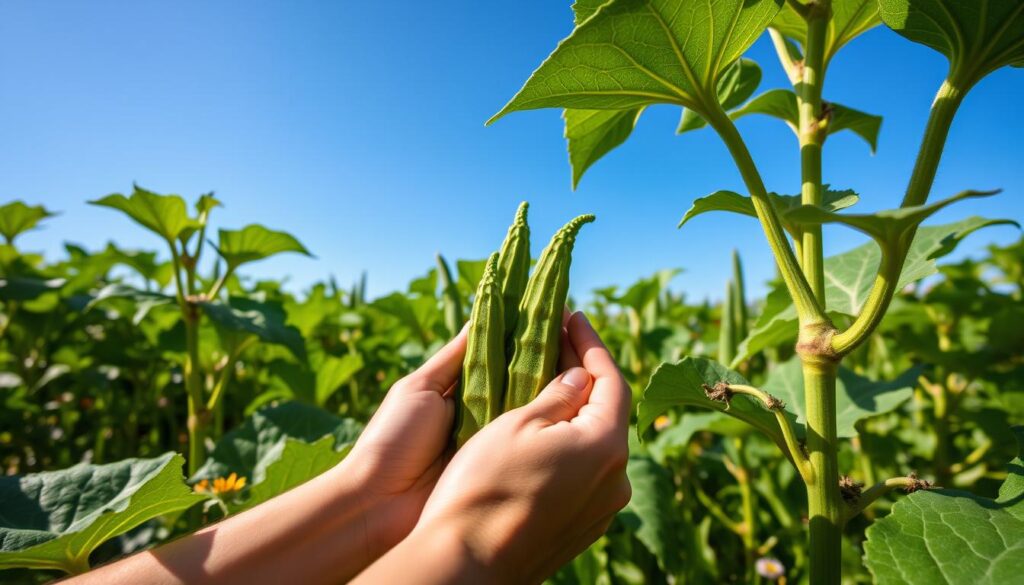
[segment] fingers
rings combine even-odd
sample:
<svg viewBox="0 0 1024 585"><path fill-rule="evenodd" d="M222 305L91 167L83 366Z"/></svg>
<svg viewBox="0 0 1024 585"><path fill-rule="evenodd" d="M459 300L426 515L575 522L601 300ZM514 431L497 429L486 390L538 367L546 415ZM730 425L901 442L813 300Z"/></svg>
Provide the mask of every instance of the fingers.
<svg viewBox="0 0 1024 585"><path fill-rule="evenodd" d="M522 408L529 419L541 419L553 423L572 419L587 402L591 385L591 376L585 369L578 367L569 370L557 377L530 403Z"/></svg>
<svg viewBox="0 0 1024 585"><path fill-rule="evenodd" d="M569 338L567 331L563 328L560 338L560 350L557 371L563 372L575 367L581 367L582 363L573 346Z"/></svg>
<svg viewBox="0 0 1024 585"><path fill-rule="evenodd" d="M464 326L462 330L455 337L439 350L420 367L406 378L411 383L402 385L405 390L414 392L419 390L428 389L443 395L454 385L459 378L466 349L468 327Z"/></svg>
<svg viewBox="0 0 1024 585"><path fill-rule="evenodd" d="M631 407L631 391L621 374L613 358L582 312L576 312L570 320L567 329L569 339L581 361L584 368L594 376L594 385L586 408L581 410L581 414L622 429L628 424L629 411Z"/></svg>

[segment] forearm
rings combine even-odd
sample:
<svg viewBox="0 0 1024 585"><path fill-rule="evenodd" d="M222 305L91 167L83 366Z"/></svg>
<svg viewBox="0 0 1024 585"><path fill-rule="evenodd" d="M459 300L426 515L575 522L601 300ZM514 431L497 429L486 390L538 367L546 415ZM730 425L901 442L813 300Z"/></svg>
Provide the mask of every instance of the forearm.
<svg viewBox="0 0 1024 585"><path fill-rule="evenodd" d="M442 526L424 526L416 529L405 539L375 562L353 581L352 585L374 585L380 583L397 583L421 585L433 585L495 583L501 582L500 577L475 555L457 530Z"/></svg>
<svg viewBox="0 0 1024 585"><path fill-rule="evenodd" d="M75 579L74 584L108 583L208 583L220 585L260 582L337 583L351 578L382 554L380 539L370 532L377 522L369 521L378 505L361 490L361 482L346 461L311 481L250 510L151 551L144 552L100 568Z"/></svg>

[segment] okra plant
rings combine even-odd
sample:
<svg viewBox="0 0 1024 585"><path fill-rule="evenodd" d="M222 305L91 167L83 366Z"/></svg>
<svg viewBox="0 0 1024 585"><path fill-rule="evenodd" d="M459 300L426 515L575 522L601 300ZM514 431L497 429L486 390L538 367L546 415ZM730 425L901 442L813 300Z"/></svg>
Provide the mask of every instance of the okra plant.
<svg viewBox="0 0 1024 585"><path fill-rule="evenodd" d="M842 473L837 457L841 433L837 421L837 382L843 375L842 361L875 333L897 291L934 271L933 261L974 230L1000 221L973 217L941 228L918 229L931 215L957 201L993 195L996 191L970 191L928 203L951 124L966 95L988 74L1005 66L1024 67L1024 0L576 0L575 27L491 121L512 112L540 108L563 108L574 186L588 167L626 140L648 106L666 104L683 107L679 133L710 126L726 144L748 193L719 192L697 200L682 221L709 211L730 211L758 218L788 294L770 298L761 317L734 357L727 348L719 356L732 362L724 365L689 358L663 366L652 378L639 405L638 426L642 432L661 411L675 404L697 404L720 409L753 425L772 437L799 472L807 493L810 582L833 585L841 581L841 536L844 525L879 497L897 487L919 489L928 485L912 476L884 480L863 491ZM875 147L881 118L824 99L828 69L838 51L861 34L882 23L907 39L943 53L950 67L935 96L912 173L898 207L873 213L838 213L858 200L851 192L829 190L822 173L822 151L830 134L849 129ZM800 188L797 196L771 194L734 120L749 114L764 114L784 121L797 135L800 153ZM802 369L803 391L798 409L754 386L726 366L740 367L759 347L792 336ZM825 262L822 225L839 223L869 235L876 246L848 259L855 263ZM752 98L762 76L758 65L742 56L763 33L769 35L792 88L770 90ZM868 564L879 578L899 573L899 554L883 563L880 543L874 545L869 531ZM1010 546L1015 562L1021 562L1019 534ZM987 557L998 571L1009 566L1000 558ZM858 279L858 272L871 271L874 278Z"/></svg>

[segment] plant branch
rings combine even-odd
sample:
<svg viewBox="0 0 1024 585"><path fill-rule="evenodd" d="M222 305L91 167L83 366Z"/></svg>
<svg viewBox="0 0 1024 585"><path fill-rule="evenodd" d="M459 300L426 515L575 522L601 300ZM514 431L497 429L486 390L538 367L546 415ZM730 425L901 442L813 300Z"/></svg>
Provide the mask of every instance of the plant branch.
<svg viewBox="0 0 1024 585"><path fill-rule="evenodd" d="M782 401L768 393L752 386L727 384L727 388L730 393L743 394L754 397L761 401L765 408L773 412L782 431L785 444L798 471L805 482L809 483L813 477L813 470L810 465L808 458L797 437L791 421L786 415L785 405Z"/></svg>
<svg viewBox="0 0 1024 585"><path fill-rule="evenodd" d="M228 264L223 274L210 289L206 296L211 300L215 299L225 284L227 279L233 274L234 266Z"/></svg>
<svg viewBox="0 0 1024 585"><path fill-rule="evenodd" d="M905 477L890 478L876 484L867 490L862 492L848 507L843 519L844 524L858 515L882 496L896 489L902 489L908 493L925 489L929 489L933 487L930 481L920 479L913 473Z"/></svg>
<svg viewBox="0 0 1024 585"><path fill-rule="evenodd" d="M718 103L709 106L706 118L709 124L719 133L733 157L751 197L756 214L761 224L784 281L791 296L802 324L816 324L829 323L829 319L816 300L812 290L802 272L784 231L779 214L768 195L760 174L741 136L732 121Z"/></svg>
<svg viewBox="0 0 1024 585"><path fill-rule="evenodd" d="M780 32L774 28L769 28L768 31L781 65L791 83L795 85L799 82L802 76L800 70L802 67L802 57L798 55L794 54L794 49Z"/></svg>
<svg viewBox="0 0 1024 585"><path fill-rule="evenodd" d="M206 404L206 409L212 411L218 406L226 386L232 374L235 364L245 350L254 344L257 338L251 335L241 342L235 350L228 358Z"/></svg>
<svg viewBox="0 0 1024 585"><path fill-rule="evenodd" d="M693 485L694 492L698 499L707 510L728 529L732 532L738 535L742 535L742 527L740 523L729 517L719 505L703 491L701 487L694 480Z"/></svg>
<svg viewBox="0 0 1024 585"><path fill-rule="evenodd" d="M966 92L962 91L947 79L940 88L934 101L912 175L901 206L905 208L922 205L926 202L933 184L951 124ZM871 335L885 314L895 293L900 274L916 230L908 233L899 249L895 251L882 249L882 262L868 298L854 322L847 330L837 334L832 339L832 348L840 356L849 353Z"/></svg>

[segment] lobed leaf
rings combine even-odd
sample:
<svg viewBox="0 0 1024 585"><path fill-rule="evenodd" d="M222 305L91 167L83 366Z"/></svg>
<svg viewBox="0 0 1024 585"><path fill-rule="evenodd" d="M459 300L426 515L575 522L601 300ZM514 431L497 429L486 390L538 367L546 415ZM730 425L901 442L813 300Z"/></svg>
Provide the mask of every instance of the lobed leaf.
<svg viewBox="0 0 1024 585"><path fill-rule="evenodd" d="M56 214L47 210L44 206L31 206L17 200L0 206L0 234L7 243L12 243L17 236L36 227L40 221Z"/></svg>
<svg viewBox="0 0 1024 585"><path fill-rule="evenodd" d="M717 90L717 97L724 110L730 111L738 107L751 97L759 85L762 77L762 72L757 63L749 59L741 58L727 68L718 81ZM705 120L693 110L685 109L683 113L677 131L677 135L706 126Z"/></svg>
<svg viewBox="0 0 1024 585"><path fill-rule="evenodd" d="M751 198L729 191L718 191L707 196L696 199L689 210L685 213L677 227L681 227L690 220L699 215L713 211L726 211L757 218ZM794 222L787 219L787 215L793 210L801 206L800 195L781 195L774 193L768 193L775 207L780 212L784 228L792 235L796 235L799 231L798 225ZM837 211L853 205L859 200L859 196L851 190L834 191L826 184L822 199L822 209L826 211Z"/></svg>
<svg viewBox="0 0 1024 585"><path fill-rule="evenodd" d="M233 269L242 264L259 260L284 252L295 252L307 256L311 256L308 250L293 236L285 232L272 230L258 224L251 224L239 230L219 230L219 240L218 251L225 259L229 268Z"/></svg>
<svg viewBox="0 0 1024 585"><path fill-rule="evenodd" d="M19 567L35 569L53 569L75 574L89 569L88 556L102 543L132 529L153 518L185 509L206 498L193 492L184 482L181 470L184 460L179 454L167 453L152 459L129 459L106 465L79 464L63 470L0 478L0 569Z"/></svg>
<svg viewBox="0 0 1024 585"><path fill-rule="evenodd" d="M157 234L170 244L175 241L185 230L194 228L195 224L188 216L184 200L179 195L161 195L135 186L130 198L120 194L112 194L89 203L119 210L144 227Z"/></svg>

